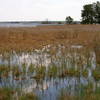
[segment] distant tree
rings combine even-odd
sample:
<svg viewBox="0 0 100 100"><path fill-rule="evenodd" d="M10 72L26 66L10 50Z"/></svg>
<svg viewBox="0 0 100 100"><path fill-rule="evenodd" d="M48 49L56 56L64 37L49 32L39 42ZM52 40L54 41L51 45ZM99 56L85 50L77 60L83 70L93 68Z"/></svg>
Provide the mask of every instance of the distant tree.
<svg viewBox="0 0 100 100"><path fill-rule="evenodd" d="M100 23L100 2L95 3L86 5L83 6L82 15L81 13L82 18L82 22L83 24L87 24Z"/></svg>
<svg viewBox="0 0 100 100"><path fill-rule="evenodd" d="M59 20L58 24L62 24L61 20L60 22Z"/></svg>
<svg viewBox="0 0 100 100"><path fill-rule="evenodd" d="M42 21L42 24L51 24L50 21L49 22L47 18L45 21Z"/></svg>
<svg viewBox="0 0 100 100"><path fill-rule="evenodd" d="M72 19L69 15L67 18L66 16L66 24L72 24L73 22L73 17Z"/></svg>

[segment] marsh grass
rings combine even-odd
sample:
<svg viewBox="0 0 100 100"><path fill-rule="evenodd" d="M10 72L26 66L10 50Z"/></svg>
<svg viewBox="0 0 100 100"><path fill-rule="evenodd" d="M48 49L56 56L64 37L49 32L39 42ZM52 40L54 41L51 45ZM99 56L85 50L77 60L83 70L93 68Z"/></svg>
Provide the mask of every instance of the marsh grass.
<svg viewBox="0 0 100 100"><path fill-rule="evenodd" d="M89 83L91 84L89 84L85 87L84 92L83 99L81 100L99 100L100 98L100 88L96 88L95 92L94 90L93 92L93 84Z"/></svg>
<svg viewBox="0 0 100 100"><path fill-rule="evenodd" d="M65 89L61 89L59 96L58 94L57 100L78 100L77 96L71 95L65 92L67 91Z"/></svg>
<svg viewBox="0 0 100 100"><path fill-rule="evenodd" d="M82 71L82 75L86 78L88 77L88 71L86 69Z"/></svg>
<svg viewBox="0 0 100 100"><path fill-rule="evenodd" d="M67 93L66 89L63 89L61 90L59 95L58 96L58 100L99 100L100 98L100 88L97 88L94 92L93 89L93 84L90 83L86 86L81 86L82 89L81 90L78 96L78 94L76 95L71 95Z"/></svg>
<svg viewBox="0 0 100 100"><path fill-rule="evenodd" d="M93 72L93 78L94 76L95 80L99 81L97 80L100 80L100 68L98 66Z"/></svg>
<svg viewBox="0 0 100 100"><path fill-rule="evenodd" d="M47 76L51 78L52 77L57 77L57 73L59 72L57 66L50 66L48 69L47 75L49 75Z"/></svg>
<svg viewBox="0 0 100 100"><path fill-rule="evenodd" d="M7 78L9 74L9 70L10 71L8 66L1 65L0 68L0 76L2 77L6 77Z"/></svg>
<svg viewBox="0 0 100 100"><path fill-rule="evenodd" d="M13 100L13 95L15 91L11 88L0 88L0 100Z"/></svg>
<svg viewBox="0 0 100 100"><path fill-rule="evenodd" d="M21 76L22 72L20 71L18 67L13 67L12 69L12 73L13 77L19 78L17 77Z"/></svg>
<svg viewBox="0 0 100 100"><path fill-rule="evenodd" d="M6 77L5 81L9 76L9 78L13 78L12 81L12 83L10 83L10 86L13 86L14 81L17 80L16 84L18 82L20 83L18 84L21 92L24 84L24 81L26 81L25 84L26 86L29 82L30 84L30 79L32 79L31 81L35 80L36 82L36 88L39 88L39 85L42 85L42 91L43 89L43 83L46 79L54 82L54 80L58 78L59 80L61 79L63 80L70 77L79 79L78 83L80 84L79 87L79 94L77 95L73 95L66 93L66 91L61 93L61 95L59 95L59 99L57 100L81 100L81 98L84 100L89 100L87 99L96 100L96 99L98 100L99 94L98 96L99 89L98 92L94 92L92 89L94 88L89 83L87 87L82 86L80 83L80 78L83 77L89 80L88 77L88 69L90 69L92 68L90 67L94 65L91 63L92 56L94 56L90 53L91 51L91 50L85 47L79 48L71 48L71 46L69 46L69 48L62 44L60 44L58 45L49 47L49 51L48 48L40 49L36 51L35 50L36 56L38 55L36 64L30 63L29 62L29 66L27 61L30 61L25 59L22 55L22 53L21 51L18 53L15 52L16 56L17 54L19 59L21 57L23 58L24 58L23 63L22 61L21 66L17 65L13 66L12 64L11 66L11 59L8 53L5 54L3 60L5 60L5 58L8 62L8 65L6 66L0 66L0 78L5 77ZM35 98L37 98L34 93L27 94L21 93L23 94L19 95L19 100L35 100ZM97 69L91 70L93 75L93 76L89 77L95 78L97 80L95 81L100 80L100 77L99 68ZM49 60L51 61L47 67L44 63L45 59L45 55L48 56ZM28 55L26 58L27 59L34 51L30 52L24 51L24 54ZM10 55L13 56L14 52L11 52ZM72 35L70 38L71 38L74 36ZM58 36L57 38L59 39L60 37ZM10 74L8 73L12 74L13 75L8 75ZM64 36L66 35L65 33ZM77 45L75 46L77 47ZM64 40L64 37L63 38Z"/></svg>
<svg viewBox="0 0 100 100"><path fill-rule="evenodd" d="M31 64L29 67L28 71L31 73L34 73L35 71L35 65Z"/></svg>
<svg viewBox="0 0 100 100"><path fill-rule="evenodd" d="M40 78L44 78L46 74L46 67L43 66L36 68L37 77L38 75Z"/></svg>
<svg viewBox="0 0 100 100"><path fill-rule="evenodd" d="M0 28L0 51L1 53L5 52L17 51L21 52L26 51L31 51L35 49L36 48L41 48L45 45L52 44L63 44L61 43L68 45L74 44L78 44L85 45L91 47L95 47L94 45L98 44L99 46L100 40L100 36L99 32L100 30L100 26L98 25L63 25L61 26L42 26L31 28Z"/></svg>
<svg viewBox="0 0 100 100"><path fill-rule="evenodd" d="M87 48L82 48L85 50L83 51L80 49L70 48L66 47L63 45L59 45L57 46L58 45L49 47L50 54L48 54L51 61L50 65L48 67L44 65L43 66L45 52L43 51L48 51L46 47L45 46L44 50L38 50L38 55L42 55L43 56L39 56L38 60L38 64L36 65L32 64L32 63L28 66L27 67L27 62L22 63L22 65L20 69L19 65L15 66L11 66L10 63L9 59L7 58L11 58L10 57L6 58L4 58L8 60L9 64L5 67L0 66L0 73L3 75L7 75L11 70L13 75L13 76L17 78L22 75L25 76L34 74L33 75L33 77L39 79L44 79L45 77L56 78L54 77L59 77L61 78L69 76L74 77L74 76L77 77L83 76L86 77L88 76L88 73L87 68L91 68L92 64L91 66L91 58L90 54L86 52L87 50ZM4 54L7 55L4 57L7 57L8 53ZM19 56L22 55L20 52ZM94 74L96 77L97 75L95 75L95 72L94 73ZM13 51L12 54L10 55L13 55ZM30 52L29 54L31 54ZM85 64L85 68L84 66Z"/></svg>
<svg viewBox="0 0 100 100"><path fill-rule="evenodd" d="M18 98L20 99L18 100L39 100L39 98L33 93L26 93L28 94L24 94Z"/></svg>
<svg viewBox="0 0 100 100"><path fill-rule="evenodd" d="M38 81L43 80L44 80L44 79L46 76L46 67L42 66L38 67L35 67L34 69L35 75L30 78L33 78Z"/></svg>
<svg viewBox="0 0 100 100"><path fill-rule="evenodd" d="M9 88L0 88L0 100L39 100L39 98L33 93L26 93L28 94L20 93L22 92L17 89ZM16 94L17 92L17 96Z"/></svg>

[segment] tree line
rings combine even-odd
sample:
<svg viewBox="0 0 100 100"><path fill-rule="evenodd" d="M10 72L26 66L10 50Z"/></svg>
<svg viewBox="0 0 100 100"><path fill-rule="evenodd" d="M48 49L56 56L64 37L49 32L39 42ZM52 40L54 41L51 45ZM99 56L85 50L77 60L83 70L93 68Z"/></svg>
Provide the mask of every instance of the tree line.
<svg viewBox="0 0 100 100"><path fill-rule="evenodd" d="M84 24L100 24L100 3L98 0L98 2L90 4L84 5L83 8L81 15L82 19L81 23ZM66 23L70 24L73 23L73 17L72 19L69 15L67 18L66 16Z"/></svg>

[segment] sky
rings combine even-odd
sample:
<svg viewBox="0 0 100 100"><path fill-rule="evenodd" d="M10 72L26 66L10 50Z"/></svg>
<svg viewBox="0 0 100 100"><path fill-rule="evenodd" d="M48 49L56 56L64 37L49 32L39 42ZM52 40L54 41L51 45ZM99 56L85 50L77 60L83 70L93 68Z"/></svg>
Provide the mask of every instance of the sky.
<svg viewBox="0 0 100 100"><path fill-rule="evenodd" d="M66 16L70 16L76 20L78 21L81 20L81 11L83 7L83 5L91 3L98 1L100 1L100 0L0 0L0 21L43 21L47 20L52 21L52 20L54 21L58 21L62 20L61 21L65 20Z"/></svg>

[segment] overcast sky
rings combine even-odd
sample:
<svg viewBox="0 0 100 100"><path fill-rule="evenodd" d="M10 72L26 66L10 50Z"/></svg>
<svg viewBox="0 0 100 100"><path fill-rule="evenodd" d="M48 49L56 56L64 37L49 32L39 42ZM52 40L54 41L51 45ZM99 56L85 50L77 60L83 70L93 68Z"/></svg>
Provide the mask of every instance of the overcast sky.
<svg viewBox="0 0 100 100"><path fill-rule="evenodd" d="M65 17L70 15L72 17L76 20L80 20L81 18L81 11L84 4L92 3L98 1L100 1L100 0L0 0L0 21L27 21L46 20L46 19L51 20L65 20Z"/></svg>

